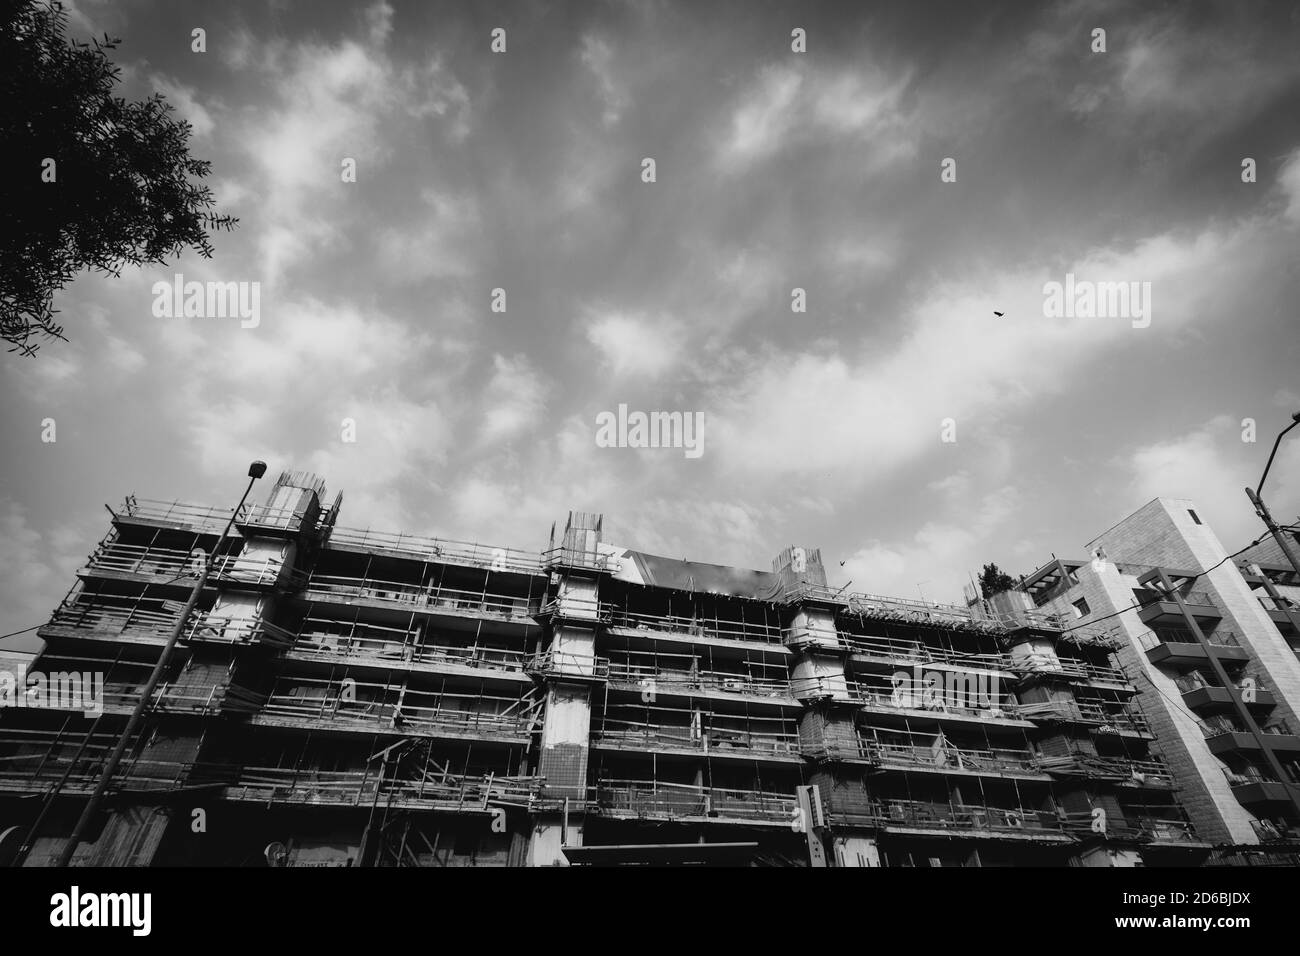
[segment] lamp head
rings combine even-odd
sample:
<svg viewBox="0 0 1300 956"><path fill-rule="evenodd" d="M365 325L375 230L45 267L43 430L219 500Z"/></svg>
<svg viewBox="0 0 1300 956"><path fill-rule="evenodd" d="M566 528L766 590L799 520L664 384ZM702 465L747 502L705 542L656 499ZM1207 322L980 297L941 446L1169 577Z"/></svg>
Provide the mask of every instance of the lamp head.
<svg viewBox="0 0 1300 956"><path fill-rule="evenodd" d="M266 472L267 468L267 464L262 461L258 460L251 463L248 470L248 477L255 479L260 479Z"/></svg>

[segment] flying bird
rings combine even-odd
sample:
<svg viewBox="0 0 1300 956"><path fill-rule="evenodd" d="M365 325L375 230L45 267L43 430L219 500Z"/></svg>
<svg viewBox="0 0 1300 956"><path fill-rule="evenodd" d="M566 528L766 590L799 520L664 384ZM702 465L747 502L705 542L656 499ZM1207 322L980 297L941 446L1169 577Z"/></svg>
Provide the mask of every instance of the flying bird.
<svg viewBox="0 0 1300 956"><path fill-rule="evenodd" d="M1002 312L994 311L995 316L1001 317L1005 314Z"/></svg>
<svg viewBox="0 0 1300 956"><path fill-rule="evenodd" d="M846 563L845 560L841 560L839 563L839 564L842 568L845 564Z"/></svg>

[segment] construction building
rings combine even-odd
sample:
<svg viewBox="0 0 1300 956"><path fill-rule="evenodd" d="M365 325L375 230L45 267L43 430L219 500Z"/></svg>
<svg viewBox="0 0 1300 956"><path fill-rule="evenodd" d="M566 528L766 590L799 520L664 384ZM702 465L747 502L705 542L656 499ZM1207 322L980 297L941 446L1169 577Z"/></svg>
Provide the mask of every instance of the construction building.
<svg viewBox="0 0 1300 956"><path fill-rule="evenodd" d="M1217 842L1244 842L1257 831L1233 777L1218 774L1223 827L1204 813L1204 788L1185 791L1185 733L1133 678L1164 665L1134 652L1126 617L1088 625L1044 570L1024 589L958 607L830 589L816 549L786 547L765 572L658 557L604 541L601 517L574 512L542 552L344 528L317 478L282 474L265 503L238 509L231 538L212 554L231 511L127 498L40 635L47 644L35 665L48 674L103 674L99 712L49 706L0 710L0 827L10 861L34 867L56 862L174 626L185 619L177 652L147 706L147 718L110 782L109 799L72 857L75 864L455 866L734 862L845 866L1059 865L1122 866L1199 863ZM210 557L212 572L193 613L183 616L186 598ZM1168 576L1194 556L1150 556ZM1117 601L1127 593L1118 578L1102 577ZM1269 719L1295 719L1279 697Z"/></svg>
<svg viewBox="0 0 1300 956"><path fill-rule="evenodd" d="M1119 664L1138 687L1137 698L1179 787L1180 800L1201 838L1215 845L1210 863L1300 865L1300 661L1296 656L1299 583L1272 538L1232 560L1190 500L1155 499L1088 544L1088 559L1054 560L1027 577L1013 594L1024 596L1037 610L1074 615L1080 624L1101 620L1117 628Z"/></svg>

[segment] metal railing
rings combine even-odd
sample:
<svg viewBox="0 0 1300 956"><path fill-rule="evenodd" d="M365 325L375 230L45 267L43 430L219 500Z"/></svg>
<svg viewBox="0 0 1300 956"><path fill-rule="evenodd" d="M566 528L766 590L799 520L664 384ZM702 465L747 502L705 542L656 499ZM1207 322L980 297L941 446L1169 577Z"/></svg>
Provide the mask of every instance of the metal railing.
<svg viewBox="0 0 1300 956"><path fill-rule="evenodd" d="M458 666L519 673L524 670L527 656L524 652L478 644L450 645L418 642L413 632L399 631L394 632L413 639L409 640L377 638L369 633L344 635L323 631L305 630L296 636L290 635L291 645L288 649L295 658L339 662L372 662L387 667L414 664Z"/></svg>
<svg viewBox="0 0 1300 956"><path fill-rule="evenodd" d="M433 563L448 563L481 568L493 571L505 571L540 575L543 570L543 556L539 553L442 538L348 528L334 528L328 538L328 545L344 545L369 550L382 550L406 555Z"/></svg>
<svg viewBox="0 0 1300 956"><path fill-rule="evenodd" d="M779 645L784 642L780 626L763 623L723 620L698 617L686 617L668 614L646 614L629 612L611 604L602 604L601 609L610 626L645 631L652 631L706 638L753 642Z"/></svg>
<svg viewBox="0 0 1300 956"><path fill-rule="evenodd" d="M660 818L704 817L789 822L797 802L793 795L744 789L710 787L637 780L603 780L589 787L589 806L597 811Z"/></svg>
<svg viewBox="0 0 1300 956"><path fill-rule="evenodd" d="M539 611L538 600L525 597L402 582L388 582L364 578L312 574L304 584L304 597L312 600L350 602L343 599L359 599L397 606L431 611L448 610L493 614L509 618L530 618Z"/></svg>
<svg viewBox="0 0 1300 956"><path fill-rule="evenodd" d="M660 668L650 665L637 665L601 657L599 664L611 684L625 687L726 693L751 695L774 698L790 698L792 703L791 682L787 680L762 678L747 674L696 669L682 671Z"/></svg>

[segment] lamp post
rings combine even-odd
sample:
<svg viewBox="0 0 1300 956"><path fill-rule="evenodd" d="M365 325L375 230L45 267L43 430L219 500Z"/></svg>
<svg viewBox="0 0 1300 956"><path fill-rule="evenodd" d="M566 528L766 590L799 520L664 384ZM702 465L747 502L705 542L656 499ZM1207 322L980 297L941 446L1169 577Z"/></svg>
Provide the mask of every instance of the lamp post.
<svg viewBox="0 0 1300 956"><path fill-rule="evenodd" d="M1297 552L1294 543L1288 540L1282 529L1278 526L1269 512L1261 496L1264 483L1283 437L1300 423L1300 411L1292 415L1293 422L1278 435L1257 488L1253 490L1247 486L1245 490L1257 513L1271 533L1298 576L1300 576L1300 556Z"/></svg>
<svg viewBox="0 0 1300 956"><path fill-rule="evenodd" d="M212 551L207 555L187 602L172 628L167 641L114 750L102 771L95 789L83 810L56 864L60 868L69 866L87 828L97 812L119 764L149 705L153 694L170 660L176 644L198 602L214 562L250 492L255 481L265 474L267 467L265 462L253 461L248 468L249 483Z"/></svg>

